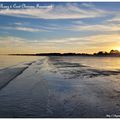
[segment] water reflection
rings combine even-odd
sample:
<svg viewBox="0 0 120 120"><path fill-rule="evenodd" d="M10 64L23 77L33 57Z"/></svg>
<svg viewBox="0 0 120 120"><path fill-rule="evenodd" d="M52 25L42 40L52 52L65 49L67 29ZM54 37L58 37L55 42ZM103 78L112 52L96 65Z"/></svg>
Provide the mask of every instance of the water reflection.
<svg viewBox="0 0 120 120"><path fill-rule="evenodd" d="M58 60L63 60L64 62L77 63L87 66L88 66L98 69L102 69L113 70L120 69L120 58L118 57L87 57L71 56L69 57L55 57L60 59ZM42 58L39 56L9 56L5 55L7 56L0 55L0 68L2 68L10 66L15 65L22 62L28 62L36 60Z"/></svg>
<svg viewBox="0 0 120 120"><path fill-rule="evenodd" d="M36 60L40 58L41 57L35 56L12 56L4 55L0 55L0 69L3 68L14 65L18 64L22 62L28 62Z"/></svg>
<svg viewBox="0 0 120 120"><path fill-rule="evenodd" d="M64 61L68 62L72 62L79 63L83 65L92 67L98 69L102 69L113 70L120 69L120 58L118 57L81 57L78 56L74 57L64 57L60 59L64 59Z"/></svg>

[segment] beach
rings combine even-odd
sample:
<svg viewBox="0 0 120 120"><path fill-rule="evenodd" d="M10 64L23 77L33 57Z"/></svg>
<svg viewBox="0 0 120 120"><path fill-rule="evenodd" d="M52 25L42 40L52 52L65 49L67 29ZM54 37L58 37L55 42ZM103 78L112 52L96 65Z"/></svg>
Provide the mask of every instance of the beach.
<svg viewBox="0 0 120 120"><path fill-rule="evenodd" d="M97 68L93 65L89 66L90 62L88 65L78 62L77 63L78 58L72 57L60 57L51 56L47 57L40 57L39 59L28 62L22 62L18 64L0 69L0 117L7 118L15 118L13 117L19 118L24 117L31 118L35 118L39 117L44 118L77 118L75 117L82 118L90 118L101 117L99 118L113 117L120 114L120 101L119 103L120 97L120 69L107 69ZM95 63L92 59L91 62Z"/></svg>

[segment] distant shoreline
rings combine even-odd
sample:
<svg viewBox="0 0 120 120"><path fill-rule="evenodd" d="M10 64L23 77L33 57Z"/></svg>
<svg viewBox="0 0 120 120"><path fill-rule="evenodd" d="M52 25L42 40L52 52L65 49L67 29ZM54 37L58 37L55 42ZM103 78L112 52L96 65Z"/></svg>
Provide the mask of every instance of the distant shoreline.
<svg viewBox="0 0 120 120"><path fill-rule="evenodd" d="M28 54L7 54L5 55L10 55L23 56L81 56L94 57L120 57L120 51L116 50L111 50L110 52L102 51L100 51L96 53L91 54L85 53L42 53ZM2 53L1 55L3 55Z"/></svg>
<svg viewBox="0 0 120 120"><path fill-rule="evenodd" d="M69 56L67 57L72 56L76 56L89 57L120 57L120 55L99 55L87 54L88 55L84 54L8 54L6 55L17 56L67 56L65 57Z"/></svg>

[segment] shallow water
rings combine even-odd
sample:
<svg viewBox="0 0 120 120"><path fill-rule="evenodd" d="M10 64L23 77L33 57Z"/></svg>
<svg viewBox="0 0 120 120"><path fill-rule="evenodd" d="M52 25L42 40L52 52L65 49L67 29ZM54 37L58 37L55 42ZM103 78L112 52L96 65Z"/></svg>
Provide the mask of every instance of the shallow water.
<svg viewBox="0 0 120 120"><path fill-rule="evenodd" d="M84 57L78 56L74 57L75 56L71 57L61 57L60 59L65 61L68 62L79 63L83 65L92 67L93 68L100 69L113 70L120 69L120 57Z"/></svg>
<svg viewBox="0 0 120 120"><path fill-rule="evenodd" d="M79 63L83 65L92 67L98 69L102 69L113 70L120 69L120 57L83 57L79 56L81 57L77 56L75 57L69 56L71 57L55 57L58 58L67 62L70 62ZM5 55L7 56L0 55L0 69L3 68L14 65L18 64L22 62L28 62L36 60L41 58L43 57L37 56L9 56Z"/></svg>
<svg viewBox="0 0 120 120"><path fill-rule="evenodd" d="M7 67L18 64L24 62L28 62L36 60L40 58L41 57L33 56L12 56L4 55L0 55L0 69L3 68Z"/></svg>
<svg viewBox="0 0 120 120"><path fill-rule="evenodd" d="M0 91L0 117L69 117L67 118L74 117L106 117L107 114L120 114L120 101L119 103L120 97L120 71L115 69L119 69L119 63L116 62L117 66L113 65L115 67L110 67L110 63L105 61L106 58L101 58L79 57L37 57L40 59L29 63L23 63L19 65L2 70L1 71L2 81L10 81L9 84L4 83L4 87ZM112 60L120 61L113 58L108 58ZM105 68L107 70L102 70ZM103 66L100 64L104 64ZM109 61L111 60L106 60Z"/></svg>

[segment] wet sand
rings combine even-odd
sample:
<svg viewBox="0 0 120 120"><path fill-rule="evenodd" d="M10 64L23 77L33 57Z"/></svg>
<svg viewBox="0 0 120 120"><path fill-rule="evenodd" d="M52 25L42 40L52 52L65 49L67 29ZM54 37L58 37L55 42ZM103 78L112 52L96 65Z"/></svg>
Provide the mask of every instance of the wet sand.
<svg viewBox="0 0 120 120"><path fill-rule="evenodd" d="M60 57L44 57L36 61L24 63L15 66L0 70L0 117L6 117L4 118L11 117L9 118L18 117L48 117L52 118L57 117L67 118L80 117L78 118L88 117L92 118L99 117L105 118L109 115L115 115L113 114L120 115L120 101L119 103L120 97L120 70L106 70L91 68L90 66L86 66L78 63L72 62L68 62Z"/></svg>

